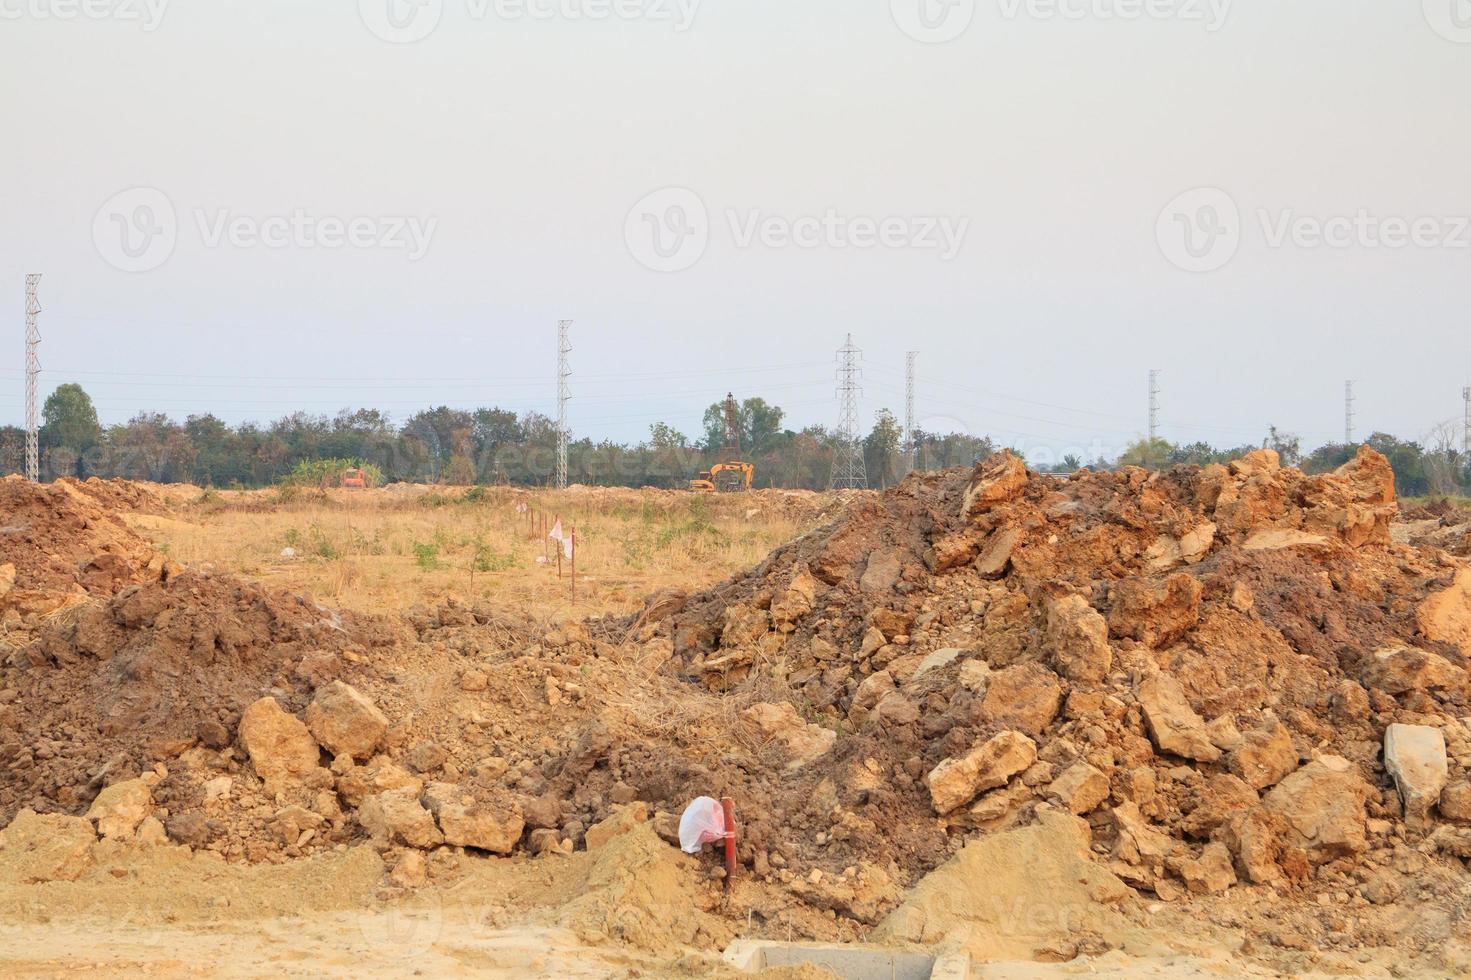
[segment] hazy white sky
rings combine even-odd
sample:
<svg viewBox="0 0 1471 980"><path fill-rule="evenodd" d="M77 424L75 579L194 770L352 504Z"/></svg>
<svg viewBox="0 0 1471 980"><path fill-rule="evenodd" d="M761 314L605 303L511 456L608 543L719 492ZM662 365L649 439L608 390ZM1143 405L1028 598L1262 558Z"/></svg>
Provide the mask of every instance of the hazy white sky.
<svg viewBox="0 0 1471 980"><path fill-rule="evenodd" d="M1342 438L1344 379L1358 380L1361 435L1378 428L1415 438L1458 412L1471 369L1466 296L1471 277L1471 3L1466 0L891 0L421 0L49 0L0 0L0 80L4 83L0 279L14 355L0 370L0 422L22 420L23 274L42 271L43 389L80 380L110 423L144 409L265 420L291 411L381 406L400 418L432 403L554 411L555 321L574 318L573 424L576 435L638 439L658 419L694 434L703 407L730 391L783 404L793 425L835 422L833 355L848 331L865 352L864 414L903 407L903 352L920 350L920 419L930 428L964 428L1024 449L1118 448L1145 428L1147 369L1163 370L1163 435L1176 441L1257 442L1273 422L1315 443Z"/></svg>

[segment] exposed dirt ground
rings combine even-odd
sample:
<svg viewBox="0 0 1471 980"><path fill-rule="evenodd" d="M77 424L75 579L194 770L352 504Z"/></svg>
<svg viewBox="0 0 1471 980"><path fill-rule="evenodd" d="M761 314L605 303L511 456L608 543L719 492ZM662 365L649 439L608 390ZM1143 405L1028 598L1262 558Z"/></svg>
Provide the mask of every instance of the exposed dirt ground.
<svg viewBox="0 0 1471 980"><path fill-rule="evenodd" d="M243 542L254 514L279 552L282 514L301 502L114 484L0 485L0 855L0 915L7 972L314 973L723 976L717 953L736 937L955 947L996 965L986 975L1464 975L1471 970L1471 706L1471 575L1440 516L1400 523L1385 460L1367 451L1337 475L1307 478L1264 452L1227 467L1040 477L1004 453L970 470L918 475L883 495L762 495L693 503L688 495L584 490L553 498L401 488L312 506L369 509L386 529L401 506L464 513L515 588L447 584L346 610L292 587L316 570L275 572L180 554L224 528ZM606 557L594 580L643 561L626 584L567 604L542 544L520 529L525 503L664 548ZM670 844L679 812L695 795L733 796L740 812L739 875L727 892L715 854L687 857ZM772 532L796 537L753 565L743 545Z"/></svg>

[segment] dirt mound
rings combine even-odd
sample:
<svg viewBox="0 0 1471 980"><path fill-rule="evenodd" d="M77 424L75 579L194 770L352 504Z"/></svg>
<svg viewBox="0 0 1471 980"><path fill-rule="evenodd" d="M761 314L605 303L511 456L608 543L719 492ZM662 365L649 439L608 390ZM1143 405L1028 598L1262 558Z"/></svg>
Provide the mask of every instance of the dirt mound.
<svg viewBox="0 0 1471 980"><path fill-rule="evenodd" d="M1063 809L1087 818L1111 871L1135 887L1167 899L1225 891L1239 883L1359 894L1373 884L1402 840L1415 839L1447 875L1471 852L1467 667L1471 653L1471 571L1442 551L1393 545L1389 528L1396 512L1392 472L1383 457L1368 450L1335 474L1308 478L1264 450L1227 466L1039 477L1006 452L966 472L921 475L772 555L762 566L641 629L672 639L677 673L710 690L791 703L793 712L841 734L828 757L756 797L772 803L801 860L829 868L892 854L906 877L946 855L946 835L1026 823L1039 808ZM1414 748L1385 747L1391 725L1415 730ZM770 741L794 747L795 721ZM818 847L800 839L815 826Z"/></svg>
<svg viewBox="0 0 1471 980"><path fill-rule="evenodd" d="M0 819L8 820L23 806L42 812L80 813L104 787L170 766L196 747L230 747L244 709L269 691L286 704L303 706L316 676L382 639L382 633L297 596L273 592L230 577L175 569L148 583L127 587L108 601L92 601L49 619L33 642L12 652L0 667ZM154 790L154 801L167 802L180 780L173 775Z"/></svg>
<svg viewBox="0 0 1471 980"><path fill-rule="evenodd" d="M46 485L33 484L16 475L0 479L0 513L4 514L0 528L0 612L13 607L20 615L57 608L55 597L73 594L109 595L128 582L139 581L149 575L148 566L156 557L152 548L120 519L104 498L130 496L113 483L64 481Z"/></svg>

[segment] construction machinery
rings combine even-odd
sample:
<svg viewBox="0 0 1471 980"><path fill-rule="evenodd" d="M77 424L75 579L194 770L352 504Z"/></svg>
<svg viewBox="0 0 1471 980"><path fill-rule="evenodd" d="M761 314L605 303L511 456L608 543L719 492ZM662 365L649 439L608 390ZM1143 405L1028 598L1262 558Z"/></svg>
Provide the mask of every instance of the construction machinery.
<svg viewBox="0 0 1471 980"><path fill-rule="evenodd" d="M357 468L344 470L341 476L341 487L345 489L367 489L367 476L364 469Z"/></svg>
<svg viewBox="0 0 1471 980"><path fill-rule="evenodd" d="M754 481L755 465L741 460L739 409L732 393L729 393L724 404L722 462L699 474L688 486L691 491L703 493L726 493L751 491Z"/></svg>

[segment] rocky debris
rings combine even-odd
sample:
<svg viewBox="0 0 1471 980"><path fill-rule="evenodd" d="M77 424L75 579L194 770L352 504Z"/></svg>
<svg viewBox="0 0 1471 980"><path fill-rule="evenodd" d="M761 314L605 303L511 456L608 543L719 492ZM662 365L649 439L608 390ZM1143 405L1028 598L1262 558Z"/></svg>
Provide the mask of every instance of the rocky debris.
<svg viewBox="0 0 1471 980"><path fill-rule="evenodd" d="M1385 768L1397 788L1403 802L1406 819L1413 825L1425 825L1428 821L1430 811L1440 803L1442 794L1449 781L1449 766L1444 736L1439 729L1426 726L1390 725L1385 733L1384 752Z"/></svg>
<svg viewBox="0 0 1471 980"><path fill-rule="evenodd" d="M972 518L999 505L1015 500L1028 484L1030 477L1024 462L1009 450L1004 450L979 464L962 501L962 513L968 518Z"/></svg>
<svg viewBox="0 0 1471 980"><path fill-rule="evenodd" d="M1176 641L1199 622L1203 587L1199 580L1187 574L1178 573L1162 581L1143 579L1128 579L1117 584L1112 592L1113 605L1108 618L1109 628L1115 636L1134 639L1150 647L1164 647Z"/></svg>
<svg viewBox="0 0 1471 980"><path fill-rule="evenodd" d="M1322 756L1290 775L1265 797L1266 809L1282 816L1291 832L1289 843L1305 852L1312 863L1319 864L1338 858L1354 856L1362 852L1367 845L1365 804L1372 791L1347 759L1334 756Z"/></svg>
<svg viewBox="0 0 1471 980"><path fill-rule="evenodd" d="M1003 732L959 758L947 759L930 772L926 779L935 811L941 815L950 813L974 799L979 793L1006 785L1013 777L1025 771L1037 760L1036 742L1018 732Z"/></svg>
<svg viewBox="0 0 1471 980"><path fill-rule="evenodd" d="M1206 724L1190 705L1179 682L1168 674L1161 672L1148 677L1138 687L1137 698L1146 719L1151 737L1160 751L1201 762L1215 762L1221 758L1221 751L1212 742Z"/></svg>
<svg viewBox="0 0 1471 980"><path fill-rule="evenodd" d="M24 808L0 834L0 854L5 858L0 864L0 881L26 885L57 881L75 881L93 866L93 846L97 839L93 824L87 819L56 814L39 815L31 810Z"/></svg>
<svg viewBox="0 0 1471 980"><path fill-rule="evenodd" d="M264 697L248 707L242 715L239 727L239 738L259 776L273 795L295 785L305 784L320 773L320 749L307 727L301 720L283 710L274 697Z"/></svg>
<svg viewBox="0 0 1471 980"><path fill-rule="evenodd" d="M347 756L360 760L369 759L381 744L389 725L388 719L374 703L355 688L339 680L319 689L305 713L306 726L317 742L334 756Z"/></svg>
<svg viewBox="0 0 1471 980"><path fill-rule="evenodd" d="M379 847L398 845L427 849L444 843L444 837L431 813L421 805L419 792L410 787L376 794L365 799L357 812L357 819Z"/></svg>
<svg viewBox="0 0 1471 980"><path fill-rule="evenodd" d="M140 778L116 783L103 790L93 802L87 814L87 819L93 823L99 836L105 840L127 840L134 837L145 818L150 816L153 804L151 781Z"/></svg>
<svg viewBox="0 0 1471 980"><path fill-rule="evenodd" d="M336 790L350 807L358 807L370 796L394 790L411 790L416 796L423 788L423 781L385 756L377 756L364 766L354 766L343 771L336 779Z"/></svg>
<svg viewBox="0 0 1471 980"><path fill-rule="evenodd" d="M1113 666L1113 653L1108 641L1108 626L1104 618L1091 607L1083 596L1074 594L1050 602L1047 609L1046 646L1053 667L1061 676L1075 682L1101 682L1107 677Z"/></svg>
<svg viewBox="0 0 1471 980"><path fill-rule="evenodd" d="M779 630L789 631L795 623L813 610L820 585L806 565L799 565L795 570L785 592L771 604L771 614L773 625Z"/></svg>
<svg viewBox="0 0 1471 980"><path fill-rule="evenodd" d="M607 819L589 828L586 833L586 844L589 851L601 850L615 839L633 831L647 823L649 819L647 808L643 803L633 803L619 809Z"/></svg>
<svg viewBox="0 0 1471 980"><path fill-rule="evenodd" d="M1471 822L1471 782L1463 779L1447 786L1441 794L1439 806L1441 814L1445 819L1461 822Z"/></svg>
<svg viewBox="0 0 1471 980"><path fill-rule="evenodd" d="M782 744L788 758L788 770L795 770L811 764L831 750L837 739L837 732L820 726L803 722L792 703L784 702L780 704L757 704L742 712L741 717L764 741Z"/></svg>
<svg viewBox="0 0 1471 980"><path fill-rule="evenodd" d="M1465 687L1466 671L1437 654L1414 648L1401 646L1374 652L1363 677L1364 686L1381 690L1391 695L1402 695L1413 691L1450 690Z"/></svg>
<svg viewBox="0 0 1471 980"><path fill-rule="evenodd" d="M488 800L467 792L457 785L431 782L423 791L421 803L435 817L445 843L455 846L466 847L501 855L510 855L519 842L525 828L525 822L521 808L508 792L500 791Z"/></svg>
<svg viewBox="0 0 1471 980"><path fill-rule="evenodd" d="M1261 791L1274 786L1298 768L1299 757L1288 731L1279 721L1268 727L1239 736L1239 744L1228 757L1228 765L1232 773L1254 790Z"/></svg>
<svg viewBox="0 0 1471 980"><path fill-rule="evenodd" d="M982 705L982 714L997 726L1010 727L1035 735L1041 734L1057 715L1061 707L1062 687L1055 674L1035 663L1030 663L1007 668L990 675Z"/></svg>
<svg viewBox="0 0 1471 980"><path fill-rule="evenodd" d="M1199 857L1180 861L1176 865L1176 870L1192 894L1200 895L1218 894L1228 890L1238 882L1230 850L1224 843L1214 842L1207 845Z"/></svg>
<svg viewBox="0 0 1471 980"><path fill-rule="evenodd" d="M1471 568L1461 568L1456 573L1450 587L1429 595L1417 608L1416 617L1421 633L1430 641L1449 645L1457 649L1463 657L1471 658Z"/></svg>
<svg viewBox="0 0 1471 980"><path fill-rule="evenodd" d="M1095 810L1110 797L1110 782L1105 774L1088 763L1080 761L1068 769L1047 788L1047 797L1076 816L1083 816Z"/></svg>

